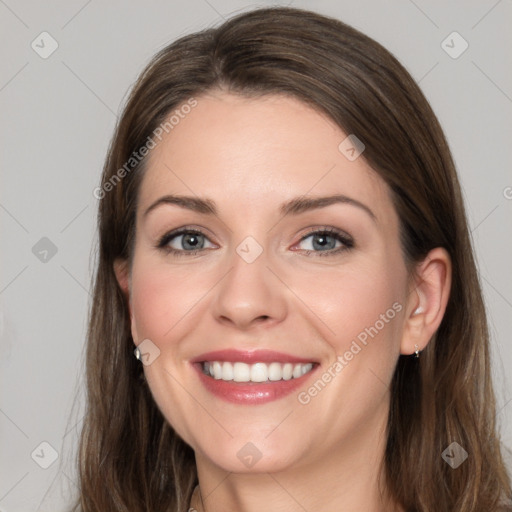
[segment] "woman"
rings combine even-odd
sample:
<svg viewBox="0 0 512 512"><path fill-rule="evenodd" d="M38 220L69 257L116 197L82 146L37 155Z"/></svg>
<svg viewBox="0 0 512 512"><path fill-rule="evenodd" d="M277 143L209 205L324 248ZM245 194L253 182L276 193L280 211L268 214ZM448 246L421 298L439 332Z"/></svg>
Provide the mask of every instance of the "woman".
<svg viewBox="0 0 512 512"><path fill-rule="evenodd" d="M252 11L229 20L219 27L184 37L157 53L135 84L114 135L98 190L100 248L89 330L87 364L88 410L80 444L80 497L74 510L109 511L327 510L332 511L471 511L510 510L511 490L496 431L486 319L459 186L450 152L436 117L414 81L393 56L374 41L339 21L298 9L276 8Z"/></svg>

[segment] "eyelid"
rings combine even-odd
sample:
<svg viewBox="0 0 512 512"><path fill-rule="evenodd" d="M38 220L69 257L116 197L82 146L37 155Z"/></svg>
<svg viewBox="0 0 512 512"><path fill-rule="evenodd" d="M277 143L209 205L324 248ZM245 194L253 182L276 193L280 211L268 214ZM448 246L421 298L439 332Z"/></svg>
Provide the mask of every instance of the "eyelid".
<svg viewBox="0 0 512 512"><path fill-rule="evenodd" d="M355 246L353 237L344 231L332 226L315 226L308 229L308 231L301 236L300 240L291 247L292 249L311 236L317 234L325 234L338 240L343 246L334 249L330 249L323 251L317 251L305 249L295 249L307 255L313 254L318 255L333 255L352 248ZM201 248L187 251L173 248L168 245L171 240L182 235L190 233L203 236L213 245L218 245L210 239L206 232L209 231L205 228L198 228L190 225L180 227L165 233L158 241L156 245L157 248L179 256L186 255L194 255L212 248Z"/></svg>
<svg viewBox="0 0 512 512"><path fill-rule="evenodd" d="M167 232L159 238L156 244L156 248L165 250L171 253L188 254L194 254L208 249L200 249L189 251L179 250L168 246L171 240L182 235L190 233L203 236L212 244L218 246L215 242L211 240L209 235L207 234L208 230L205 228L200 228L190 225L186 225Z"/></svg>
<svg viewBox="0 0 512 512"><path fill-rule="evenodd" d="M355 244L353 237L346 232L332 226L316 226L309 229L306 233L302 235L300 239L291 249L296 251L300 251L304 256L334 257L339 255L354 248ZM315 234L320 235L324 234L334 238L341 244L339 247L321 251L317 251L309 249L301 249L295 248L305 240Z"/></svg>
<svg viewBox="0 0 512 512"><path fill-rule="evenodd" d="M353 237L346 232L332 226L314 226L316 227L309 228L307 232L300 237L299 243L312 235L317 234L326 234L337 237L346 244L350 244L354 245L354 241Z"/></svg>
<svg viewBox="0 0 512 512"><path fill-rule="evenodd" d="M352 239L351 235L344 231L340 229L333 226L326 225L324 226L320 225L318 226L312 226L308 228L306 232L302 236L303 238L312 234L317 233L332 233L337 234L346 238L347 239Z"/></svg>

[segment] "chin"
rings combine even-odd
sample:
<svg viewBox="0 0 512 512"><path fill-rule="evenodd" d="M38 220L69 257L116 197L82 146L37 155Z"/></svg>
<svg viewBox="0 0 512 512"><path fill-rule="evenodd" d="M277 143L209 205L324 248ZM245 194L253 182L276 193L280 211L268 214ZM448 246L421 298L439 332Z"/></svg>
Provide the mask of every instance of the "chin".
<svg viewBox="0 0 512 512"><path fill-rule="evenodd" d="M263 452L253 448L247 443L237 450L233 455L229 455L229 452L217 453L210 453L206 452L206 456L210 459L211 463L217 466L227 472L242 474L251 474L276 473L290 469L290 467L296 464L296 461L286 456L282 451L273 453Z"/></svg>

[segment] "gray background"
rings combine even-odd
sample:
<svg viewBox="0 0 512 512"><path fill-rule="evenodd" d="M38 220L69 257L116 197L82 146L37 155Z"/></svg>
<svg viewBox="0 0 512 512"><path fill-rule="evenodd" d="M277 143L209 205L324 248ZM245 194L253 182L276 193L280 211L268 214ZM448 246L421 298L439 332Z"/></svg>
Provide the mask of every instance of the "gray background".
<svg viewBox="0 0 512 512"><path fill-rule="evenodd" d="M1 176L0 203L1 243L0 308L0 512L64 511L67 491L75 490L76 475L72 463L83 412L82 360L94 252L96 200L91 192L97 186L106 151L119 110L129 88L150 57L164 45L183 34L217 24L232 13L273 3L252 3L241 0L193 0L185 2L58 1L38 2L0 0L1 66L0 84ZM492 336L493 368L503 442L512 447L512 378L506 370L512 368L512 277L509 267L512 255L512 173L512 76L510 62L512 7L510 0L436 1L405 0L295 1L291 4L332 15L369 34L395 54L420 84L438 116L447 135L462 182L488 310ZM457 58L452 58L440 44L455 30L470 46ZM45 30L58 42L58 49L45 60L30 46L33 41L48 52L51 40L38 37ZM462 40L448 38L452 53L461 49ZM59 458L45 470L41 466L49 465L57 452Z"/></svg>

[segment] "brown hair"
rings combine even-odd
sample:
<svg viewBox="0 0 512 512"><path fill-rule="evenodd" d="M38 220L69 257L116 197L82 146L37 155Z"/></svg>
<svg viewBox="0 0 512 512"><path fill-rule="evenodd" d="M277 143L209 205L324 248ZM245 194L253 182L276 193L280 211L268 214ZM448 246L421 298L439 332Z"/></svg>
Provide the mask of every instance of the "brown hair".
<svg viewBox="0 0 512 512"><path fill-rule="evenodd" d="M91 511L186 511L197 477L193 451L172 429L159 410L143 377L142 367L134 355L126 300L116 280L113 265L116 258L130 259L134 237L137 195L146 159L124 172L118 173L171 113L189 100L217 87L243 95L290 94L327 114L346 134L354 134L365 143L364 158L389 186L401 226L401 242L406 263L411 268L437 246L447 249L453 265L451 294L444 319L419 361L400 355L392 383L385 464L387 485L394 499L409 512L496 511L500 499L511 499L510 481L503 464L495 422L495 401L491 381L488 331L483 300L470 241L461 192L449 148L434 113L414 80L392 55L372 39L341 22L312 12L288 8L266 8L239 15L214 28L183 37L155 55L132 89L110 145L102 177L102 196L99 208L99 252L89 324L87 352L87 412L80 441L79 460L80 495L74 510ZM440 454L454 440L469 452L469 458L455 470L443 461Z"/></svg>

